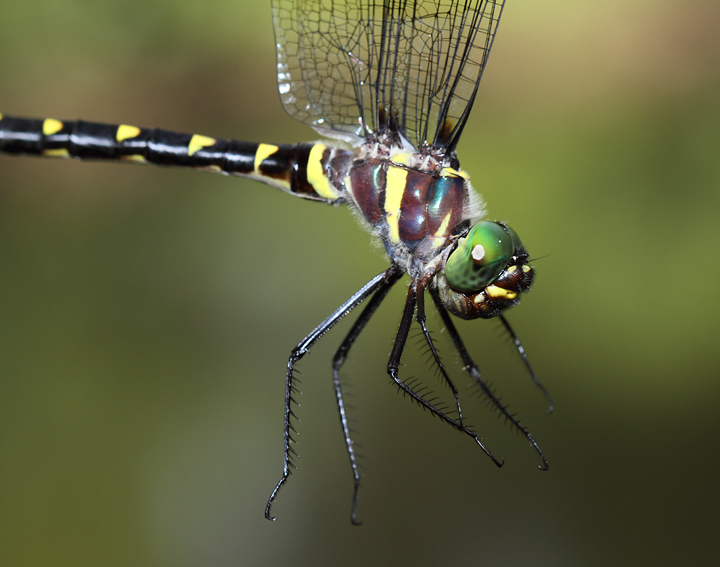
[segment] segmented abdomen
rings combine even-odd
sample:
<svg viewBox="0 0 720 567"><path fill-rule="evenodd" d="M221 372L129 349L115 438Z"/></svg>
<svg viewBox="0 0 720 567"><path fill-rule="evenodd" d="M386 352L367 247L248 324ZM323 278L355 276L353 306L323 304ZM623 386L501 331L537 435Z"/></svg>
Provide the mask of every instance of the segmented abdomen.
<svg viewBox="0 0 720 567"><path fill-rule="evenodd" d="M304 198L332 202L342 200L344 196L330 180L328 176L331 164L349 162L350 156L320 143L306 143L291 145L260 144L227 139L218 139L196 134L187 134L159 129L150 129L127 125L117 125L78 121L62 121L54 119L28 119L0 115L0 153L85 159L116 160L139 163L196 168L234 175L248 176Z"/></svg>

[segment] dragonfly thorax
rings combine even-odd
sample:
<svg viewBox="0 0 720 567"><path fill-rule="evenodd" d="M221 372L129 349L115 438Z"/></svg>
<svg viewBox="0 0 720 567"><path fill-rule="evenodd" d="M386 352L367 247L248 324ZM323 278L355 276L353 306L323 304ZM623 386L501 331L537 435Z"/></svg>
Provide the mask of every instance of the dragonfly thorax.
<svg viewBox="0 0 720 567"><path fill-rule="evenodd" d="M372 232L382 240L392 260L410 272L412 262L415 268L429 261L444 250L477 219L482 215L481 202L472 189L467 174L461 170L443 166L432 156L424 152L410 153L395 148L389 150L376 142L358 149L344 179L345 190Z"/></svg>

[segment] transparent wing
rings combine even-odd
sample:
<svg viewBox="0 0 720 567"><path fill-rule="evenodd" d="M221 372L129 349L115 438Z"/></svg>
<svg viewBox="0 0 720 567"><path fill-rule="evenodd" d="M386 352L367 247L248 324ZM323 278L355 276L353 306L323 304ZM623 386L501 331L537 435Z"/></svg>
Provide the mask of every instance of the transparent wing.
<svg viewBox="0 0 720 567"><path fill-rule="evenodd" d="M278 84L283 105L290 115L327 135L347 138L362 137L374 132L395 130L417 148L426 145L453 150L472 106L505 0L272 0L273 16L277 48Z"/></svg>

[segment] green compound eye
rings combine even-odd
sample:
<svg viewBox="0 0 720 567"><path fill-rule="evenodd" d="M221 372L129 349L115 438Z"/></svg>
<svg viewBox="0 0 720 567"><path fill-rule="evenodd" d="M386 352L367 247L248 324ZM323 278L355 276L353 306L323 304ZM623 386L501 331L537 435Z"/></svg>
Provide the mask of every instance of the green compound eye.
<svg viewBox="0 0 720 567"><path fill-rule="evenodd" d="M516 233L509 228L492 221L481 221L472 228L466 237L460 240L456 250L451 253L445 265L445 275L449 285L456 290L465 293L477 293L494 281L511 260L516 250L522 247L520 240Z"/></svg>

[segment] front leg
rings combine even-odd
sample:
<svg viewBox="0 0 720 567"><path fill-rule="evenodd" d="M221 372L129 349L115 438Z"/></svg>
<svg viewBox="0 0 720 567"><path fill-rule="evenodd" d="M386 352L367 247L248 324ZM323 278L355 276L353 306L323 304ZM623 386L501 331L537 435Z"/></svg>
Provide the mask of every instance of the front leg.
<svg viewBox="0 0 720 567"><path fill-rule="evenodd" d="M518 431L525 437L534 448L542 460L541 470L548 470L549 465L541 449L527 428L521 424L518 418L507 409L497 397L490 387L482 378L479 369L468 352L448 312L443 305L435 289L431 288L430 292L443 322L463 362L465 369L479 387L481 392L485 395L495 409Z"/></svg>

